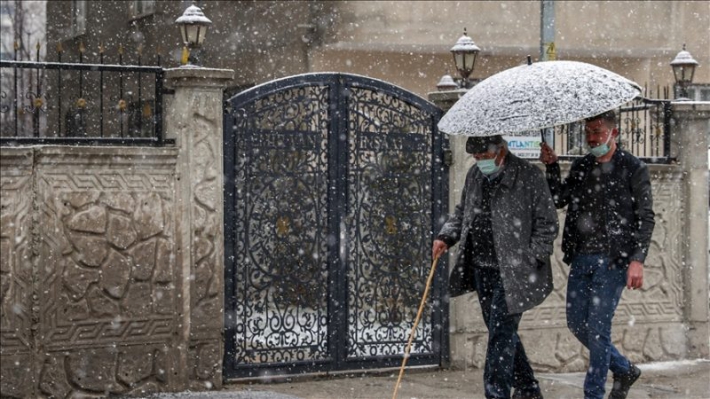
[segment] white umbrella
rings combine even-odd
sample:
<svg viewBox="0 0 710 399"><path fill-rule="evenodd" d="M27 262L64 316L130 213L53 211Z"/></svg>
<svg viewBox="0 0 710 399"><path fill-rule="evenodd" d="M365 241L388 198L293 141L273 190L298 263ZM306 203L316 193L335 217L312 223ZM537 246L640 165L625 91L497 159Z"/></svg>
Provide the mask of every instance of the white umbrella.
<svg viewBox="0 0 710 399"><path fill-rule="evenodd" d="M516 67L500 72L482 81L471 89L443 116L438 125L439 130L451 135L482 136L517 133L547 128L569 123L593 116L614 109L638 96L641 92L641 87L636 83L608 70L587 63L571 61L546 61Z"/></svg>

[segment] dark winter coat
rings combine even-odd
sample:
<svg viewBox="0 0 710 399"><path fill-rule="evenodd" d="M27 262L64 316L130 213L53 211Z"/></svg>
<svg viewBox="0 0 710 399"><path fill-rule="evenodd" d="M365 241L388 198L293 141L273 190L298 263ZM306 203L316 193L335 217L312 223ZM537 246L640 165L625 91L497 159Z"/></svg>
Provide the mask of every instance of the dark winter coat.
<svg viewBox="0 0 710 399"><path fill-rule="evenodd" d="M607 255L619 265L625 267L633 260L644 262L647 254L653 230L655 225L650 177L647 165L632 154L618 148L609 162L612 169L603 187L605 200L600 206L606 226L608 248ZM590 154L572 163L568 177L562 182L559 164L555 163L547 166L547 180L557 208L568 206L563 235L562 247L564 254L564 262L570 264L576 255L580 239L579 234L576 228L580 212L579 199L583 197L592 183L587 181L596 163L594 156Z"/></svg>
<svg viewBox="0 0 710 399"><path fill-rule="evenodd" d="M510 314L520 313L541 303L553 289L553 283L550 260L553 249L553 242L558 232L558 217L542 171L528 162L510 153L506 157L501 177L491 196L491 214L495 251L506 296L506 303ZM452 297L475 291L473 266L466 258L469 248L469 230L476 222L477 214L476 209L480 209L482 179L486 178L475 165L468 172L460 202L437 236L450 246L461 240L458 256L450 276L449 291Z"/></svg>

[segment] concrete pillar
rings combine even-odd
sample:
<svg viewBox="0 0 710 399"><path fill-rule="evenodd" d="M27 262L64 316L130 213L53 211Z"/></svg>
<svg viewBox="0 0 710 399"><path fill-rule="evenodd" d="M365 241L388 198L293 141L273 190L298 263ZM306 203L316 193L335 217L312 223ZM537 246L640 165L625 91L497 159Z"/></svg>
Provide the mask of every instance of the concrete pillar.
<svg viewBox="0 0 710 399"><path fill-rule="evenodd" d="M446 135L448 142L448 146L446 149L449 153L447 162L450 162L449 177L449 209L453 210L460 200L461 192L467 171L473 164L473 158L465 152L465 144L467 137L462 135L458 136L452 136ZM428 100L432 102L445 112L446 112L469 90L465 89L456 89L456 90L433 92L428 94Z"/></svg>
<svg viewBox="0 0 710 399"><path fill-rule="evenodd" d="M676 102L672 104L674 141L677 145L677 157L685 178L684 199L684 240L682 249L685 268L684 284L685 288L685 317L688 324L688 353L690 357L707 358L710 354L709 294L708 235L708 136L710 136L710 102Z"/></svg>
<svg viewBox="0 0 710 399"><path fill-rule="evenodd" d="M478 302L474 294L467 294L451 300L449 305L450 317L449 329L450 333L450 364L456 368L465 369L470 363L477 364L475 360L476 352L468 330L473 317L480 314ZM472 157L465 152L466 136L455 136L445 135L445 149L446 153L445 160L449 165L449 196L448 213L453 212L455 206L459 203L467 172L474 162ZM463 88L454 90L433 92L428 94L428 100L432 102L446 113L468 90ZM455 246L449 253L448 263L451 267L455 262L458 246Z"/></svg>
<svg viewBox="0 0 710 399"><path fill-rule="evenodd" d="M166 85L175 90L174 97L169 103L165 113L166 136L174 138L179 148L178 163L178 198L176 210L179 214L178 264L182 271L178 291L182 303L178 306L181 322L179 329L178 346L181 389L200 390L221 388L222 383L224 278L223 189L223 97L222 90L235 74L233 70L185 67L166 70Z"/></svg>

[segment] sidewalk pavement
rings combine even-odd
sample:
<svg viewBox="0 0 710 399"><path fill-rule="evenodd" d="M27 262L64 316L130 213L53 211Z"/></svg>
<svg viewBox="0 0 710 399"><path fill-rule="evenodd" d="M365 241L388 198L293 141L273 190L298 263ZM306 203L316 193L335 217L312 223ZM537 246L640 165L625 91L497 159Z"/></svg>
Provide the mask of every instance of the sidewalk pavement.
<svg viewBox="0 0 710 399"><path fill-rule="evenodd" d="M393 370L379 374L353 373L336 376L307 376L266 383L262 382L243 382L226 384L223 390L218 392L166 394L157 395L153 398L216 399L231 398L248 399L391 399L398 370ZM640 379L633 386L626 399L710 399L710 360L661 362L638 365L642 372ZM482 369L455 370L427 369L406 369L397 399L483 399ZM583 399L583 389L584 373L535 373L540 382L545 399ZM612 379L610 374L606 388L607 395L611 388Z"/></svg>

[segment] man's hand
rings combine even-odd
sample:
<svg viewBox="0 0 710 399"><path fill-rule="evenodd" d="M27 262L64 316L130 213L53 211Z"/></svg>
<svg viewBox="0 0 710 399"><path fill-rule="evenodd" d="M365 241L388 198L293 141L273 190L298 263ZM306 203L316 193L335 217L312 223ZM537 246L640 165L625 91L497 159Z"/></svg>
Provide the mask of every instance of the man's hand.
<svg viewBox="0 0 710 399"><path fill-rule="evenodd" d="M437 259L440 256L445 252L447 251L448 247L444 241L438 239L433 242L432 255L433 259Z"/></svg>
<svg viewBox="0 0 710 399"><path fill-rule="evenodd" d="M541 162L547 165L552 164L558 161L558 157L553 150L546 142L542 142L541 145L540 158L539 158Z"/></svg>
<svg viewBox="0 0 710 399"><path fill-rule="evenodd" d="M642 287L643 283L643 263L636 261L631 261L628 267L627 274L627 289L638 289Z"/></svg>

